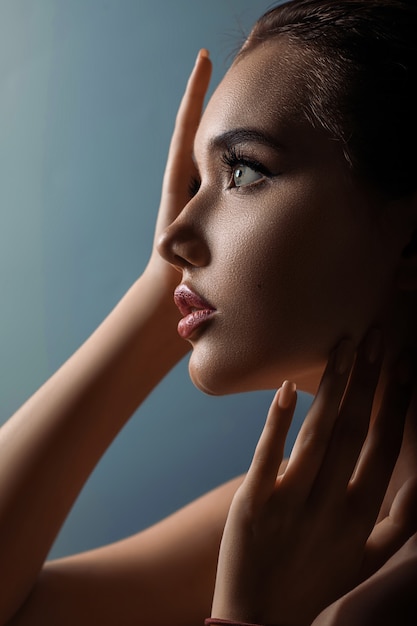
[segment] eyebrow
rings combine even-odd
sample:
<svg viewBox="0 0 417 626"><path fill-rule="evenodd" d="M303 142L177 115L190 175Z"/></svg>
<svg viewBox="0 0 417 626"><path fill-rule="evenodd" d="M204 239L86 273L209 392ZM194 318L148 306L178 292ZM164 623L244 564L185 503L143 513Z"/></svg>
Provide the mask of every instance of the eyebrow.
<svg viewBox="0 0 417 626"><path fill-rule="evenodd" d="M236 128L224 132L217 136L213 137L210 141L210 148L217 149L245 143L256 143L264 145L280 151L285 150L284 146L271 135L257 129L251 128Z"/></svg>

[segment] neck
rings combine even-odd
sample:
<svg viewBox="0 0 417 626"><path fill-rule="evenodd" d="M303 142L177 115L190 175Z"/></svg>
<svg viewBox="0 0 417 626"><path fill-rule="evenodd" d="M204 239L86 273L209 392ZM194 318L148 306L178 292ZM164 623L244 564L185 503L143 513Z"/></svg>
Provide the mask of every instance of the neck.
<svg viewBox="0 0 417 626"><path fill-rule="evenodd" d="M381 324L383 331L386 350L386 365L381 373L380 382L376 391L373 410L371 420L376 416L383 401L383 397L389 375L388 372L401 354L405 353L417 355L417 301L416 292L404 292L397 295L393 307L386 314ZM416 374L417 362L414 362L414 391L408 410L404 429L403 442L398 458L381 511L384 516L388 514L394 499L399 490L410 478L417 478L417 387ZM303 378L297 381L297 386L310 393L316 393L322 371L320 367L317 370L306 372ZM392 419L396 419L397 415L393 414Z"/></svg>
<svg viewBox="0 0 417 626"><path fill-rule="evenodd" d="M413 396L407 414L404 430L403 440L401 448L382 507L381 512L383 516L388 515L394 499L396 495L403 485L411 478L417 478L417 386L415 385Z"/></svg>

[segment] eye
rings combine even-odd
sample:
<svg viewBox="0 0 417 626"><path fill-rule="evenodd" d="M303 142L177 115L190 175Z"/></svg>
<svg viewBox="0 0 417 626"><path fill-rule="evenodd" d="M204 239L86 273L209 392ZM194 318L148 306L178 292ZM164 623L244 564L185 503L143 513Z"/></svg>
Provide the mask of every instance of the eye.
<svg viewBox="0 0 417 626"><path fill-rule="evenodd" d="M241 187L252 184L264 178L264 175L255 170L248 165L243 164L239 164L234 167L232 171L232 175L233 185L236 187Z"/></svg>
<svg viewBox="0 0 417 626"><path fill-rule="evenodd" d="M262 181L271 176L271 174L263 164L256 160L244 154L232 145L221 157L222 161L230 178L229 177L228 189L238 189L249 186Z"/></svg>

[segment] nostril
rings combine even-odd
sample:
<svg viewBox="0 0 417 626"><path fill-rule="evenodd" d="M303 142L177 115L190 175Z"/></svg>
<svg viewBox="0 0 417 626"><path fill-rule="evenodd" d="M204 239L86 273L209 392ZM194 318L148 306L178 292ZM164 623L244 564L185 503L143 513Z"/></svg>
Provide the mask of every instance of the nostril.
<svg viewBox="0 0 417 626"><path fill-rule="evenodd" d="M165 229L159 237L156 243L156 247L157 251L162 258L181 272L184 266L188 264L182 253L182 248L183 246L178 239L178 237L170 226ZM181 236L179 240L182 240Z"/></svg>
<svg viewBox="0 0 417 626"><path fill-rule="evenodd" d="M176 220L162 232L157 241L156 248L162 258L177 268L181 269L187 266L202 266L208 264L210 258L210 254L204 237L198 234L192 226L188 225L185 227Z"/></svg>

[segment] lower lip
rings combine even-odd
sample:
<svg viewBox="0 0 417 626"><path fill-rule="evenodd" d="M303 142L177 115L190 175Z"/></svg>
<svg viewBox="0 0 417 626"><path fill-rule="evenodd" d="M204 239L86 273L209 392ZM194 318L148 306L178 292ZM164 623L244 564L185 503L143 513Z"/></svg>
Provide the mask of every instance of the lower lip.
<svg viewBox="0 0 417 626"><path fill-rule="evenodd" d="M193 333L210 319L213 317L215 311L207 309L209 310L199 310L189 314L180 320L177 329L180 336L184 339L189 339Z"/></svg>

